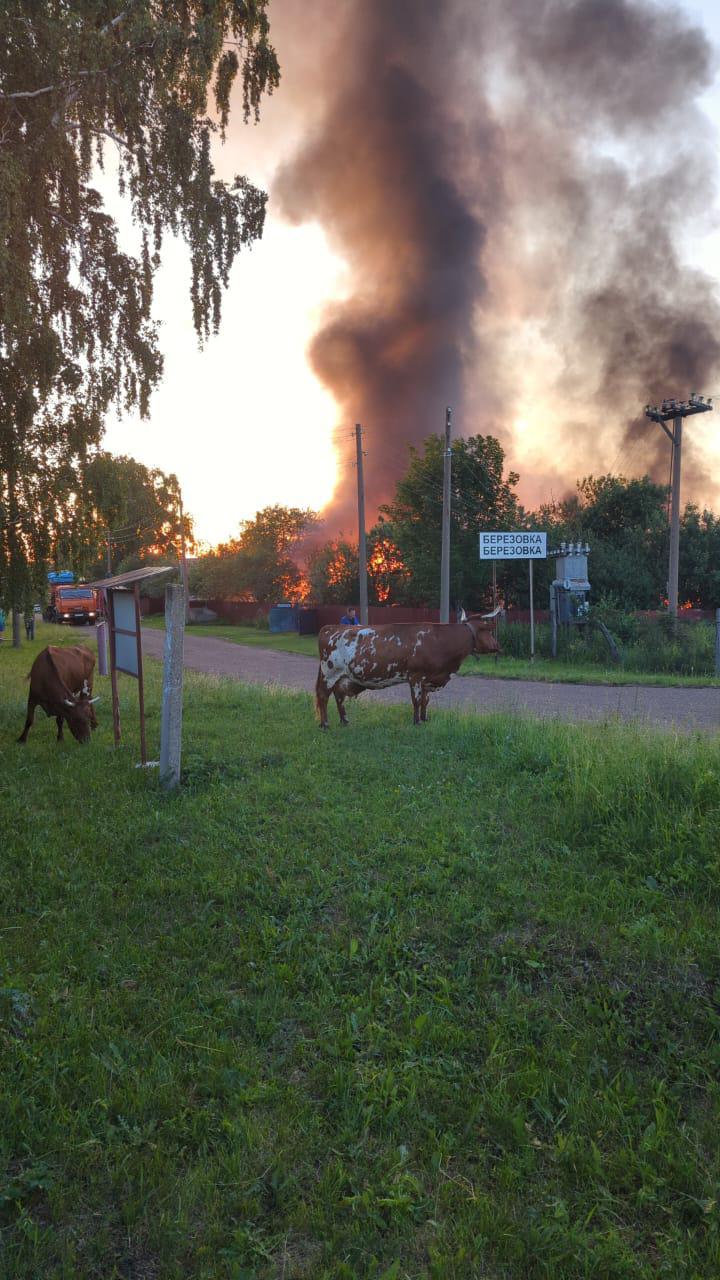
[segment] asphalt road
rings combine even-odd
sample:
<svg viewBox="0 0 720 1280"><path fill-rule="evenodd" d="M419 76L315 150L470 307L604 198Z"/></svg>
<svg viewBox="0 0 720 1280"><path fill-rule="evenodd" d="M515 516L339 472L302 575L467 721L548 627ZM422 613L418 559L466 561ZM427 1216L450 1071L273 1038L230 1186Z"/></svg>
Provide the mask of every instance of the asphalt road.
<svg viewBox="0 0 720 1280"><path fill-rule="evenodd" d="M432 697L430 707L483 711L505 711L526 713L539 717L578 721L629 720L681 731L720 731L720 688L668 688L638 685L614 686L515 681L478 677L454 677L446 687ZM241 645L188 631L185 637L185 667L191 670L233 678L250 683L314 692L318 660L302 655ZM375 701L406 704L411 714L410 694L406 685L362 695ZM162 658L164 632L144 628L142 645L146 655ZM331 726L334 707L331 702Z"/></svg>

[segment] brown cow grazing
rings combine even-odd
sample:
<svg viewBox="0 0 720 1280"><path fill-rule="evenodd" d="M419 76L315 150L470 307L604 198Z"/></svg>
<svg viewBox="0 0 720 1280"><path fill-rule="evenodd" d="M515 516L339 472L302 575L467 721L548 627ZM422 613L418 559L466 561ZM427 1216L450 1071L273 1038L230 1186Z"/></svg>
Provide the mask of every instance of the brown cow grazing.
<svg viewBox="0 0 720 1280"><path fill-rule="evenodd" d="M63 720L66 720L72 734L81 743L87 742L97 725L94 704L99 698L91 696L95 658L89 649L81 645L64 647L48 646L38 654L27 677L30 682L26 722L18 742L24 744L33 723L36 706L40 706L47 716L57 718L57 741L63 741Z"/></svg>
<svg viewBox="0 0 720 1280"><path fill-rule="evenodd" d="M472 616L456 624L386 624L378 626L323 627L319 634L320 665L316 687L316 703L322 729L328 729L327 706L330 695L334 693L342 725L349 723L344 708L345 698L357 696L367 689L378 689L406 682L410 685L415 725L426 721L429 693L445 686L464 660L472 653L497 653L499 649L489 616Z"/></svg>

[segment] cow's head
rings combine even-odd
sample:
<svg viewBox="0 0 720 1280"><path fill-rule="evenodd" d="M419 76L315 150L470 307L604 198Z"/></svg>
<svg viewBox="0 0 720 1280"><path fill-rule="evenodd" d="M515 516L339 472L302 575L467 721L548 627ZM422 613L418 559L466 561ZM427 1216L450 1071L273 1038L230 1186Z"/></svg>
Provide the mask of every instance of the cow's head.
<svg viewBox="0 0 720 1280"><path fill-rule="evenodd" d="M97 720L94 707L94 703L98 701L98 697L92 698L84 695L64 698L64 712L66 720L72 734L78 742L85 743L90 740L91 734L97 727Z"/></svg>
<svg viewBox="0 0 720 1280"><path fill-rule="evenodd" d="M469 627L473 635L474 643L474 650L476 654L497 654L501 652L496 636L493 623L484 615L471 615L465 619L465 625Z"/></svg>

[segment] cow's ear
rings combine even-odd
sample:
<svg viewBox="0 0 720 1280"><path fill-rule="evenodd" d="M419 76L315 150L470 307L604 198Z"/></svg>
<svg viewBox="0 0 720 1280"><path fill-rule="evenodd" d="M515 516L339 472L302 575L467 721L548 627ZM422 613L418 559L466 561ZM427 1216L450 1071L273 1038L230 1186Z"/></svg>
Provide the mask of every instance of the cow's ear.
<svg viewBox="0 0 720 1280"><path fill-rule="evenodd" d="M466 611L461 606L459 616L459 622L463 622L467 621L467 616Z"/></svg>

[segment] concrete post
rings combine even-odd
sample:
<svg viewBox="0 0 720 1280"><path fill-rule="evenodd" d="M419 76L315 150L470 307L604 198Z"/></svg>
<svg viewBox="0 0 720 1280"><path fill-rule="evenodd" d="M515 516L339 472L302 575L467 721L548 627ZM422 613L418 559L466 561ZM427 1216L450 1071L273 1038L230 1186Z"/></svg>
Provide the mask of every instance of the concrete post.
<svg viewBox="0 0 720 1280"><path fill-rule="evenodd" d="M165 634L161 723L160 773L161 784L167 791L178 786L180 779L182 733L183 657L185 610L184 590L180 584L174 584L165 588Z"/></svg>
<svg viewBox="0 0 720 1280"><path fill-rule="evenodd" d="M715 639L715 674L720 677L720 609L716 609L715 616L715 624L716 628Z"/></svg>
<svg viewBox="0 0 720 1280"><path fill-rule="evenodd" d="M107 637L108 625L106 621L101 619L96 623L96 635L98 655L98 673L101 677L109 675L108 652L108 641Z"/></svg>

